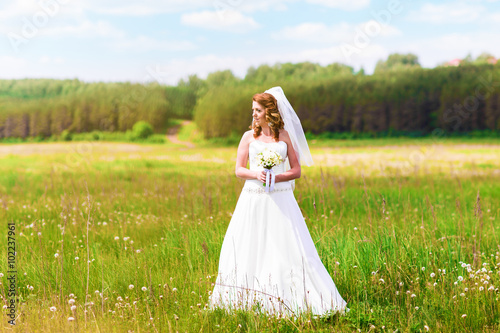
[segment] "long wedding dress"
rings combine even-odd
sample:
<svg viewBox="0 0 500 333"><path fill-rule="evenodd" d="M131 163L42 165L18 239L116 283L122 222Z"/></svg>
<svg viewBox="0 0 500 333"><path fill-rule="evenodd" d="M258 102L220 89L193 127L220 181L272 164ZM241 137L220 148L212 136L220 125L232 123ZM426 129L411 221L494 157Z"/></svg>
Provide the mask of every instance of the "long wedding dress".
<svg viewBox="0 0 500 333"><path fill-rule="evenodd" d="M267 194L261 181L255 180L246 180L227 230L221 249L218 274L213 292L210 297L210 308L241 309L245 310L258 309L273 315L295 315L309 311L315 315L323 315L347 311L346 303L339 293L332 279L320 259L293 193L290 181L275 183L274 191ZM285 162L287 155L287 145L284 141L270 143L254 140L249 145L250 170L263 170L257 164L255 156L267 148L279 153ZM277 174L285 172L285 164L281 163L272 169Z"/></svg>

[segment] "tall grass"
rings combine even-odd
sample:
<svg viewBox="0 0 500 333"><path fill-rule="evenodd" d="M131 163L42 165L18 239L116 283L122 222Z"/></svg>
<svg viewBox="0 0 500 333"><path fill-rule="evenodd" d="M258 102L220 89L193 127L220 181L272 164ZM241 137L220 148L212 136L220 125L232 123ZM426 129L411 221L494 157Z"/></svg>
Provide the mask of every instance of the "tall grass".
<svg viewBox="0 0 500 333"><path fill-rule="evenodd" d="M70 165L67 154L9 155L0 158L0 220L16 222L19 305L16 331L167 332L225 332L396 331L497 331L499 327L498 286L500 282L499 226L500 208L498 161L491 161L495 168L483 168L470 164L452 168L414 168L405 173L388 166L374 173L358 164L333 167L322 165L303 169L303 176L297 183L295 194L321 258L351 310L347 315L327 318L302 317L295 320L270 318L258 313L210 311L204 309L216 278L220 247L243 183L234 177L234 148L197 149L148 147L132 153L106 150L94 142L91 151ZM1 262L2 302L6 302L7 284L5 258ZM461 145L459 149L474 153L475 148ZM1 256L6 258L6 246L1 246ZM3 329L10 327L4 317ZM71 298L77 308L71 309ZM392 150L387 147L369 149ZM316 156L325 151L314 150Z"/></svg>

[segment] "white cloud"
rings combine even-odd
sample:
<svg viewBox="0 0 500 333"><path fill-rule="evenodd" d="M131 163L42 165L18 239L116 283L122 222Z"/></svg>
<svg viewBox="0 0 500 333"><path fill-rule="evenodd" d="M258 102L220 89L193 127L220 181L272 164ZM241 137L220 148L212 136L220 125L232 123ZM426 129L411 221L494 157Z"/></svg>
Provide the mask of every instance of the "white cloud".
<svg viewBox="0 0 500 333"><path fill-rule="evenodd" d="M415 40L410 43L398 45L400 49L417 54L421 64L425 67L433 67L441 63L457 58L463 58L470 54L476 58L480 53L485 52L491 53L497 57L500 57L500 44L492 42L500 39L500 29L493 32L469 33L456 33L443 35L430 38Z"/></svg>
<svg viewBox="0 0 500 333"><path fill-rule="evenodd" d="M130 50L138 52L145 52L155 50L173 51L177 51L192 50L196 48L194 44L188 41L166 41L164 40L160 41L156 39L146 36L139 36L135 38L123 38L112 43L112 48L120 50Z"/></svg>
<svg viewBox="0 0 500 333"><path fill-rule="evenodd" d="M307 0L308 4L309 3L317 4L332 8L337 8L348 11L354 11L358 10L363 9L369 6L370 2L370 0L352 0L348 1L342 0Z"/></svg>
<svg viewBox="0 0 500 333"><path fill-rule="evenodd" d="M144 16L155 15L165 13L175 13L188 11L205 10L231 10L245 12L276 10L286 10L286 3L296 2L299 0L256 0L252 1L246 0L167 0L160 1L156 0L142 0L139 4L137 0L80 0L79 3L86 9L103 14L121 15L130 16Z"/></svg>
<svg viewBox="0 0 500 333"><path fill-rule="evenodd" d="M18 78L29 77L29 73L26 69L30 63L25 59L16 57L8 56L0 56L0 71L2 78Z"/></svg>
<svg viewBox="0 0 500 333"><path fill-rule="evenodd" d="M414 21L435 23L436 24L459 23L467 23L474 22L481 18L487 9L480 5L474 5L461 2L454 2L452 3L438 4L426 3L417 11L411 12L408 18Z"/></svg>
<svg viewBox="0 0 500 333"><path fill-rule="evenodd" d="M216 11L205 11L182 15L181 22L185 25L215 30L219 30L235 32L246 32L258 28L259 24L254 21L253 18L245 16L240 12L229 9Z"/></svg>
<svg viewBox="0 0 500 333"><path fill-rule="evenodd" d="M280 31L271 35L278 40L287 40L306 41L318 43L331 43L348 42L352 41L357 33L362 32L369 36L372 40L378 36L387 37L397 35L401 35L401 32L394 26L379 23L374 20L371 20L358 25L354 25L344 22L335 25L329 26L323 23L305 23L291 27L286 27Z"/></svg>
<svg viewBox="0 0 500 333"><path fill-rule="evenodd" d="M48 56L42 56L39 60L38 62L41 64L61 64L65 62L65 59L61 57L56 57L52 58Z"/></svg>
<svg viewBox="0 0 500 333"><path fill-rule="evenodd" d="M94 22L87 20L85 20L77 24L67 25L46 28L40 30L40 35L59 36L84 37L101 37L122 38L126 35L124 32L116 28L110 23L105 21L100 21Z"/></svg>

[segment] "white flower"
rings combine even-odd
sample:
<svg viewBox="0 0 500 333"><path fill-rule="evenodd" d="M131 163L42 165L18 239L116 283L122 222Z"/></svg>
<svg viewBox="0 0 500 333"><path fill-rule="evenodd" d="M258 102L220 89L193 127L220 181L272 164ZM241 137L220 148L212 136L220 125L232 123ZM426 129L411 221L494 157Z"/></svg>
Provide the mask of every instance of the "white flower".
<svg viewBox="0 0 500 333"><path fill-rule="evenodd" d="M140 289L145 292L146 290L147 292L147 288L144 286Z"/></svg>
<svg viewBox="0 0 500 333"><path fill-rule="evenodd" d="M70 317L69 316L68 321L72 322L70 321L74 321L74 317Z"/></svg>
<svg viewBox="0 0 500 333"><path fill-rule="evenodd" d="M56 311L56 307L53 306L49 308L50 311L55 312Z"/></svg>
<svg viewBox="0 0 500 333"><path fill-rule="evenodd" d="M75 300L73 299L71 299L68 301L69 305L73 305L75 302Z"/></svg>
<svg viewBox="0 0 500 333"><path fill-rule="evenodd" d="M415 294L411 294L411 298L415 298L417 296Z"/></svg>
<svg viewBox="0 0 500 333"><path fill-rule="evenodd" d="M121 301L119 302L123 301L123 298L120 296L118 296L117 299L117 301Z"/></svg>
<svg viewBox="0 0 500 333"><path fill-rule="evenodd" d="M429 331L429 327L426 325L424 325L424 327L425 331Z"/></svg>
<svg viewBox="0 0 500 333"><path fill-rule="evenodd" d="M73 311L77 310L76 309L76 306L74 305L72 305L70 309Z"/></svg>
<svg viewBox="0 0 500 333"><path fill-rule="evenodd" d="M130 286L129 284L129 289L133 289L134 287L135 286L131 284Z"/></svg>
<svg viewBox="0 0 500 333"><path fill-rule="evenodd" d="M177 292L177 288L174 287L172 290L173 292Z"/></svg>
<svg viewBox="0 0 500 333"><path fill-rule="evenodd" d="M114 240L116 240L116 241L120 239L117 235L115 238L114 236Z"/></svg>
<svg viewBox="0 0 500 333"><path fill-rule="evenodd" d="M464 314L460 317L464 318L468 315Z"/></svg>
<svg viewBox="0 0 500 333"><path fill-rule="evenodd" d="M75 260L79 260L79 257L75 257Z"/></svg>
<svg viewBox="0 0 500 333"><path fill-rule="evenodd" d="M425 267L422 267L421 270L424 271L425 271Z"/></svg>
<svg viewBox="0 0 500 333"><path fill-rule="evenodd" d="M417 306L416 305L415 310L419 310L419 307Z"/></svg>
<svg viewBox="0 0 500 333"><path fill-rule="evenodd" d="M437 282L436 282L432 285L437 286Z"/></svg>
<svg viewBox="0 0 500 333"><path fill-rule="evenodd" d="M435 276L435 273L431 273L430 276L432 278L436 277Z"/></svg>
<svg viewBox="0 0 500 333"><path fill-rule="evenodd" d="M54 256L56 258L60 257L59 256L59 253L55 253Z"/></svg>
<svg viewBox="0 0 500 333"><path fill-rule="evenodd" d="M479 288L479 291L483 291L484 289L483 285L482 287L481 285Z"/></svg>
<svg viewBox="0 0 500 333"><path fill-rule="evenodd" d="M385 283L384 279L381 278L381 279L378 280L383 284Z"/></svg>
<svg viewBox="0 0 500 333"><path fill-rule="evenodd" d="M463 281L463 277L462 276L458 276L458 280L461 281Z"/></svg>
<svg viewBox="0 0 500 333"><path fill-rule="evenodd" d="M463 297L466 295L463 293L461 293L460 296Z"/></svg>

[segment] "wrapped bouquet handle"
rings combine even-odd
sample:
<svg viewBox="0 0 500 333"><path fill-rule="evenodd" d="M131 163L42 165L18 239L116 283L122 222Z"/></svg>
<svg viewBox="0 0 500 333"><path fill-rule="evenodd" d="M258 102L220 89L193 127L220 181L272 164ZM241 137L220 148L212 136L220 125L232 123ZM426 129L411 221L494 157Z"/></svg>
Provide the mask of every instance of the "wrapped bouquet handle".
<svg viewBox="0 0 500 333"><path fill-rule="evenodd" d="M268 193L273 191L274 190L275 180L276 176L273 170L265 168L266 176L266 181L264 185L266 186L265 192Z"/></svg>

